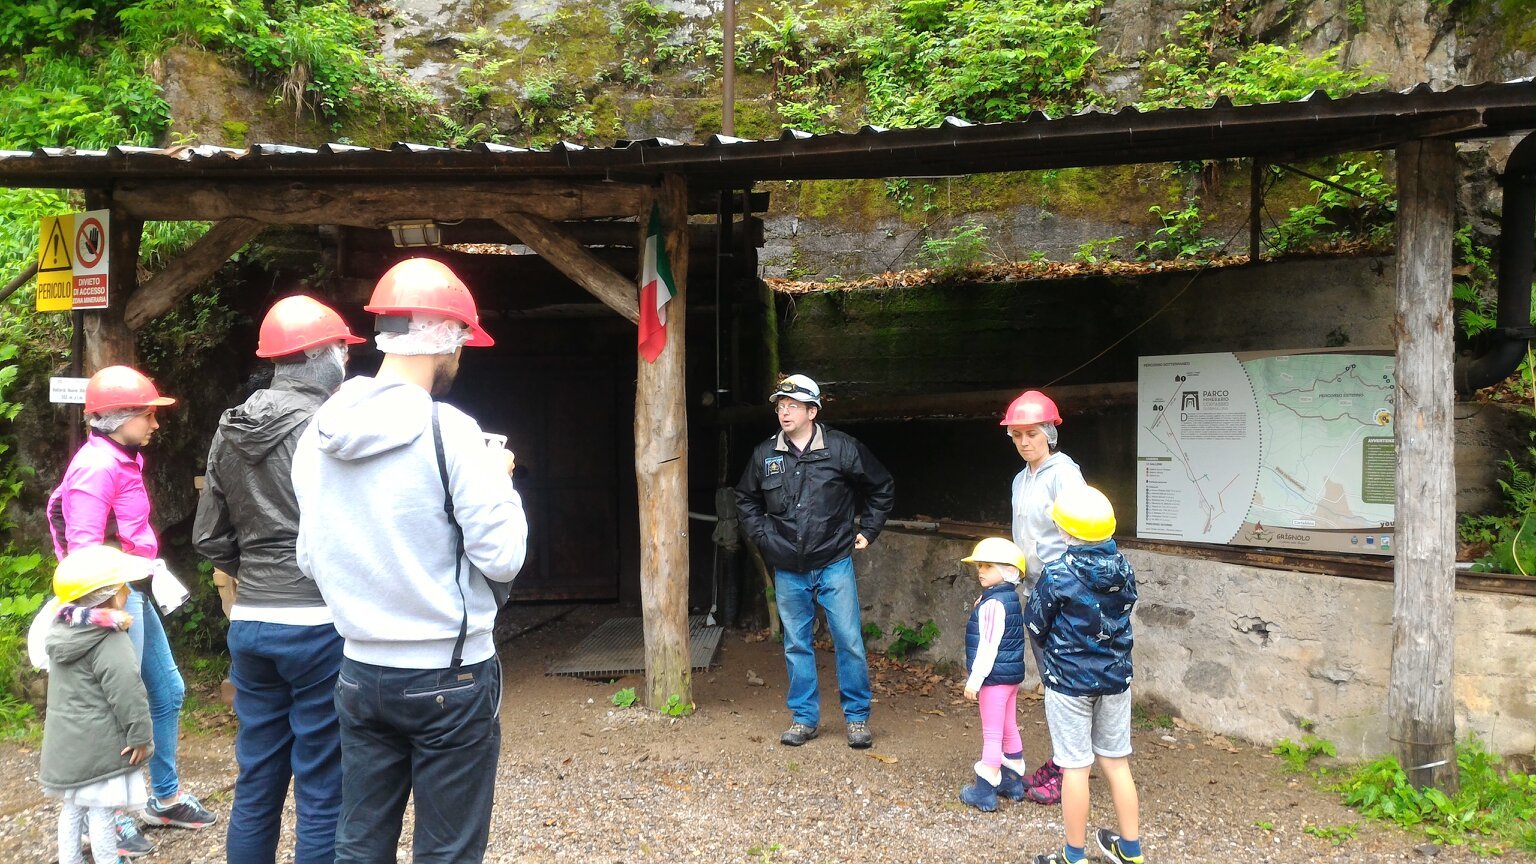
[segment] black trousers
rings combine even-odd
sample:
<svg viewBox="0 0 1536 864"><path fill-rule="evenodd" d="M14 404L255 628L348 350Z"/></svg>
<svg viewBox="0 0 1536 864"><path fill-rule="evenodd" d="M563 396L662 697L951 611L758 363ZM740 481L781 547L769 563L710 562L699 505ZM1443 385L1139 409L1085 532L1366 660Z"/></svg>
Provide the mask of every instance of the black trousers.
<svg viewBox="0 0 1536 864"><path fill-rule="evenodd" d="M344 659L336 686L336 705L340 722L342 758L342 797L336 848L336 864L394 864L408 795L415 794L413 861L417 864L477 864L483 860L487 845L500 743L499 703L501 696L501 672L497 658L455 669L421 670L387 668Z"/></svg>

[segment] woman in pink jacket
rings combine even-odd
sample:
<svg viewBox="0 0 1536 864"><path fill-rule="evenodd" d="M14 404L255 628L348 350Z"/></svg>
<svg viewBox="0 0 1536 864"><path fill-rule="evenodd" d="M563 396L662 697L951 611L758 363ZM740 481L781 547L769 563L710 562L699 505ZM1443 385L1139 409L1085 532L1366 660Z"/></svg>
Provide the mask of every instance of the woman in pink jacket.
<svg viewBox="0 0 1536 864"><path fill-rule="evenodd" d="M107 543L135 556L151 560L158 558L158 540L150 523L150 503L143 475L144 462L140 450L159 428L155 410L176 402L159 394L150 379L130 367L114 366L102 369L87 382L85 411L91 430L88 439L74 455L61 482L48 501L47 515L58 559L79 548ZM143 592L133 589L126 608L136 624L129 630L149 699L155 751L149 763L152 796L143 813L146 823L198 829L212 824L217 817L180 787L176 759L184 684L169 645L159 613ZM118 817L119 854L131 857L151 850L129 817Z"/></svg>

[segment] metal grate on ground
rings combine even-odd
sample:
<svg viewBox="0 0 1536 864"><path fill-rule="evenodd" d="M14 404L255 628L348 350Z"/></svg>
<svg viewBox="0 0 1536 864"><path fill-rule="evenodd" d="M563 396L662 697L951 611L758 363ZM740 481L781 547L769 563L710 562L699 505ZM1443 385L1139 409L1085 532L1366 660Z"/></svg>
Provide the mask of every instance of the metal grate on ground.
<svg viewBox="0 0 1536 864"><path fill-rule="evenodd" d="M569 652L551 663L547 670L547 675L599 679L606 679L644 672L644 652L643 619L638 617L611 619L600 625ZM709 625L705 616L689 616L690 666L695 670L708 669L721 638L723 626Z"/></svg>

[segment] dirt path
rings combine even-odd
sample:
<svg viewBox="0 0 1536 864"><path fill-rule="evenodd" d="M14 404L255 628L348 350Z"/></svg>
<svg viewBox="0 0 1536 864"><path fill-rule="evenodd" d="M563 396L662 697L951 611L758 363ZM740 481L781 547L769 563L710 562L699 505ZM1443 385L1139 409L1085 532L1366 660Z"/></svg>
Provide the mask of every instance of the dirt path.
<svg viewBox="0 0 1536 864"><path fill-rule="evenodd" d="M776 643L747 641L740 632L727 632L715 667L695 679L696 715L683 721L609 704L613 692L638 680L599 684L543 676L543 667L606 617L633 613L611 607L583 607L502 647L508 685L503 705L504 740L489 862L623 861L844 862L1016 862L1059 846L1059 808L1008 802L995 814L981 814L959 804L955 797L979 751L981 733L972 706L959 704L951 682L889 669L877 676L873 750L860 752L845 747L829 653L819 657L823 675L824 736L799 749L780 747L776 737L786 724L783 657ZM1195 730L1150 728L1135 732L1133 766L1141 795L1143 835L1149 861L1411 861L1466 862L1481 860L1465 849L1422 847L1422 838L1362 823L1355 838L1338 847L1303 830L1361 821L1308 780L1290 775L1262 749L1209 737ZM0 771L11 780L0 787L0 862L54 861L55 806L36 797L36 753L12 745L0 749ZM183 740L183 773L189 786L223 815L234 777L232 731L216 719ZM146 862L222 862L222 827L205 832L152 831L159 848ZM1021 726L1031 767L1048 755L1043 713L1039 701L1021 700ZM1106 793L1095 788L1093 819L1112 818ZM767 682L763 687L748 684L749 670ZM409 861L408 839L398 860Z"/></svg>

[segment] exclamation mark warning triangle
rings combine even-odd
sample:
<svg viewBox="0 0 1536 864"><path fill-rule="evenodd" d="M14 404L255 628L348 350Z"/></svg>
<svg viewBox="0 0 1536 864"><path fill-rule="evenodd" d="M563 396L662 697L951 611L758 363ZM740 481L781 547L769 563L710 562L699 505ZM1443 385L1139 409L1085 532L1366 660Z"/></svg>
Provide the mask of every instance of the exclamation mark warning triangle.
<svg viewBox="0 0 1536 864"><path fill-rule="evenodd" d="M70 243L66 237L62 218L47 219L46 233L42 244L39 262L39 271L48 271L71 270Z"/></svg>

